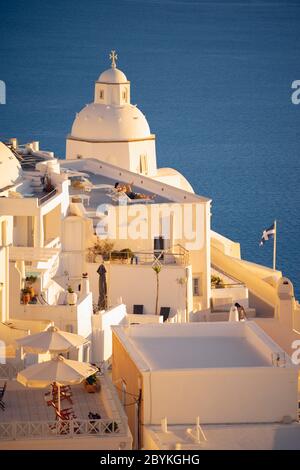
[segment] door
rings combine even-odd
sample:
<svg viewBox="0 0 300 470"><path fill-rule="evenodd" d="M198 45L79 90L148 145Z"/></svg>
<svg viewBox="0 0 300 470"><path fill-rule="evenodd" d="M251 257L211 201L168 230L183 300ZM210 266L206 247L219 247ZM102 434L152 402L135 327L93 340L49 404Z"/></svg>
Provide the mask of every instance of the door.
<svg viewBox="0 0 300 470"><path fill-rule="evenodd" d="M164 257L164 254L160 252L165 249L165 241L164 237L160 236L156 237L154 237L154 256L157 257L160 255L161 254L161 256L159 257L159 261L163 261Z"/></svg>
<svg viewBox="0 0 300 470"><path fill-rule="evenodd" d="M32 216L28 216L27 219L27 246L30 247L34 246L34 221Z"/></svg>

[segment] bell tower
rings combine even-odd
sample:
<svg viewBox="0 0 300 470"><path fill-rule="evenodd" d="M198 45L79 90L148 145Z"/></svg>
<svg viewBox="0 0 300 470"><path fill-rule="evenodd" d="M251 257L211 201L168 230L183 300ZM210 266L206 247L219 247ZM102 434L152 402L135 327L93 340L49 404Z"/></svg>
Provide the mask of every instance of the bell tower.
<svg viewBox="0 0 300 470"><path fill-rule="evenodd" d="M106 73L103 78L103 73L95 83L94 103L102 104L110 106L121 106L130 104L130 81L124 81L122 72L116 67L116 61L118 57L115 51L113 49L110 54L111 64L111 74Z"/></svg>

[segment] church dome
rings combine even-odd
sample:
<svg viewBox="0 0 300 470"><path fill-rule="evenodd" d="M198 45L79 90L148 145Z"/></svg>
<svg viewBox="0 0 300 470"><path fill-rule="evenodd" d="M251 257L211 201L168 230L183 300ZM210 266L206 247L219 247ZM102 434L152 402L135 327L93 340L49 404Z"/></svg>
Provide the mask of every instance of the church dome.
<svg viewBox="0 0 300 470"><path fill-rule="evenodd" d="M15 184L21 175L22 170L19 162L12 152L4 143L0 142L0 191Z"/></svg>
<svg viewBox="0 0 300 470"><path fill-rule="evenodd" d="M101 73L101 74L98 79L98 82L105 83L110 83L117 84L128 83L128 81L126 76L121 70L111 67L113 68L108 69Z"/></svg>
<svg viewBox="0 0 300 470"><path fill-rule="evenodd" d="M81 110L77 115L73 124L71 132L72 137L84 140L103 141L117 141L139 139L147 138L151 135L148 123L144 115L137 107L130 104L122 106L107 105L98 103L91 103Z"/></svg>

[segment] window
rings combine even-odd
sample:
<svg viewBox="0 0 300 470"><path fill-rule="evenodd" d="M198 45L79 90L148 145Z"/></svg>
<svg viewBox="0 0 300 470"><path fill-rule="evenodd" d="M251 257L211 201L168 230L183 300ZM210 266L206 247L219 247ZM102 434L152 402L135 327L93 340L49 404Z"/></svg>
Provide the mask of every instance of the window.
<svg viewBox="0 0 300 470"><path fill-rule="evenodd" d="M147 155L143 154L144 155L140 155L140 159L139 172L146 175L148 174L148 164Z"/></svg>
<svg viewBox="0 0 300 470"><path fill-rule="evenodd" d="M124 89L122 93L122 98L126 103L127 101L127 89Z"/></svg>
<svg viewBox="0 0 300 470"><path fill-rule="evenodd" d="M193 296L200 296L200 281L199 277L193 277Z"/></svg>
<svg viewBox="0 0 300 470"><path fill-rule="evenodd" d="M102 99L104 99L104 90L100 90L99 98Z"/></svg>

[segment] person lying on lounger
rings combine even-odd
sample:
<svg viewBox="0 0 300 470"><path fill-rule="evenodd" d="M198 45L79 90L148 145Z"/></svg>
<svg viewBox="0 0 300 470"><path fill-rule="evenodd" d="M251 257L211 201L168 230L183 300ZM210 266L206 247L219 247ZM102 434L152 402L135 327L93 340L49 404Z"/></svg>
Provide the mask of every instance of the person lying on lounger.
<svg viewBox="0 0 300 470"><path fill-rule="evenodd" d="M149 195L135 192L132 190L133 182L130 184L122 184L118 182L116 182L114 187L117 192L124 193L131 199L140 199L153 200L155 197L155 195Z"/></svg>

